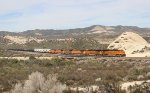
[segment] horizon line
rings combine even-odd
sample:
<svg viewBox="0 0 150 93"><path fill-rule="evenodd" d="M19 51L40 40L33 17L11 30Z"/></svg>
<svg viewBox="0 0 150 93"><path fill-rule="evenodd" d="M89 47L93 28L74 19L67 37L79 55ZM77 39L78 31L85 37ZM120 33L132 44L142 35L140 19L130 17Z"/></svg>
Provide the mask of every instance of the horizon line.
<svg viewBox="0 0 150 93"><path fill-rule="evenodd" d="M0 30L0 32L16 32L16 33L28 31L33 30L64 30L75 29L79 29L86 28L94 26L101 26L114 27L120 26L127 27L132 27L145 28L150 28L150 27L145 27L134 25L106 25L94 24L96 25L82 26L69 28L41 28L29 29L20 31L16 31L15 29L15 31L11 30L12 31L8 30Z"/></svg>

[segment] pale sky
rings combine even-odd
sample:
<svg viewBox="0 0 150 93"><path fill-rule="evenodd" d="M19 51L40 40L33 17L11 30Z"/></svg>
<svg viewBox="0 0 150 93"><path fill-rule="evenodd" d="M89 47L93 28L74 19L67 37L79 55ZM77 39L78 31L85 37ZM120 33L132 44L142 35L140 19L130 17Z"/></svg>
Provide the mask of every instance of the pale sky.
<svg viewBox="0 0 150 93"><path fill-rule="evenodd" d="M149 27L150 29L150 0L0 0L0 31L17 31L15 32L33 29L67 29L80 27L84 27L94 25L107 25L111 26L120 25L134 26L145 27Z"/></svg>

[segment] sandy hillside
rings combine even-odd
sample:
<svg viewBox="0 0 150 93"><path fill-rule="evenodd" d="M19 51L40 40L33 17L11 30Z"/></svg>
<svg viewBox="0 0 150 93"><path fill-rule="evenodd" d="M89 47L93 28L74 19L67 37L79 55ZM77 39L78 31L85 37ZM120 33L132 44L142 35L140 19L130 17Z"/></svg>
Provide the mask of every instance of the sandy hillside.
<svg viewBox="0 0 150 93"><path fill-rule="evenodd" d="M93 32L91 33L100 33L107 32L105 29L99 26L94 27L91 31Z"/></svg>
<svg viewBox="0 0 150 93"><path fill-rule="evenodd" d="M4 38L9 40L14 43L19 44L24 44L33 40L39 43L45 40L43 39L32 38L34 37L27 38L22 36L12 36L8 35L4 37Z"/></svg>
<svg viewBox="0 0 150 93"><path fill-rule="evenodd" d="M148 44L146 40L145 40L139 35L135 33L131 32L125 32L122 34L114 41L108 46L108 49L120 49L125 51L127 56L130 57L150 57L150 44Z"/></svg>
<svg viewBox="0 0 150 93"><path fill-rule="evenodd" d="M109 27L105 27L105 28L98 26L95 27L91 30L91 34L100 33L105 33L103 32L111 33L115 33L112 31L107 31L109 30L113 30L115 28Z"/></svg>

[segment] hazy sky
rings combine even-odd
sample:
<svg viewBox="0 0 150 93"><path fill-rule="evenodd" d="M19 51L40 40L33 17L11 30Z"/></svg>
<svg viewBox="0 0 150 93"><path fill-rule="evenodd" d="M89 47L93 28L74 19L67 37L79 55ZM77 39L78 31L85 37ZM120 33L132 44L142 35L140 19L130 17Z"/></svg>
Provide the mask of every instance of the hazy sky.
<svg viewBox="0 0 150 93"><path fill-rule="evenodd" d="M150 0L0 0L0 30L19 31L23 31L29 29L64 29L80 27L84 27L97 24L102 25L128 25L144 27L150 27Z"/></svg>

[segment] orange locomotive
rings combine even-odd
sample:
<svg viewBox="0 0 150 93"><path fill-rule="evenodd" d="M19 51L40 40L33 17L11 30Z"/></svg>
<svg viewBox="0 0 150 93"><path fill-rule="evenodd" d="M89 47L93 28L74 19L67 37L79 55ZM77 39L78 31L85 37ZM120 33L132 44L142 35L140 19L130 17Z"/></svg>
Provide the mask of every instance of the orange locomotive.
<svg viewBox="0 0 150 93"><path fill-rule="evenodd" d="M60 54L71 54L69 55L73 54L76 55L74 54L83 55L94 55L107 56L121 57L122 57L126 56L125 52L122 50L67 50L55 49L51 49L47 52L51 53Z"/></svg>
<svg viewBox="0 0 150 93"><path fill-rule="evenodd" d="M109 55L112 56L110 55L118 56L116 55L121 56L126 56L124 51L122 50L103 50L103 55Z"/></svg>

